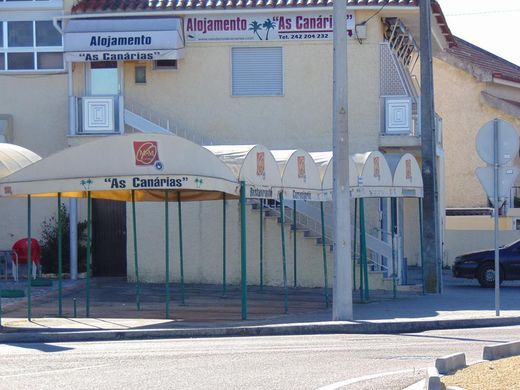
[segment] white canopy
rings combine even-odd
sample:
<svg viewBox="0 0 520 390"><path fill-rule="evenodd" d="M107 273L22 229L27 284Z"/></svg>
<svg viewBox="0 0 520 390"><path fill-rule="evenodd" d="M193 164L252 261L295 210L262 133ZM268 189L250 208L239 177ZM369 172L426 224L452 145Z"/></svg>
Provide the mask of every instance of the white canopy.
<svg viewBox="0 0 520 390"><path fill-rule="evenodd" d="M279 191L281 190L282 182L276 161L269 149L262 145L221 145L217 146L204 146L214 154L232 170L237 180L245 182L246 188L246 197L251 198L277 199Z"/></svg>
<svg viewBox="0 0 520 390"><path fill-rule="evenodd" d="M92 197L127 201L131 199L131 190L135 190L136 200L162 200L165 196L165 191L180 191L181 201L221 199L224 192L238 198L239 186L231 170L209 151L183 138L171 135L137 133L129 135L108 137L63 150L55 154L0 180L0 196L22 196L30 194L36 196L54 196L60 191L64 197L85 197L87 191L91 191Z"/></svg>
<svg viewBox="0 0 520 390"><path fill-rule="evenodd" d="M279 167L282 178L282 183L285 199L290 200L302 200L317 201L321 200L322 190L320 172L318 167L309 153L303 150L300 149L296 150L274 150L273 154Z"/></svg>
<svg viewBox="0 0 520 390"><path fill-rule="evenodd" d="M353 192L353 197L389 197L394 196L392 175L389 167L384 155L378 151L374 151L363 154L357 154L353 155L353 159L357 167L359 174L358 179L358 183Z"/></svg>
<svg viewBox="0 0 520 390"><path fill-rule="evenodd" d="M0 178L7 176L31 164L41 160L41 157L28 149L13 144L5 143L0 143Z"/></svg>
<svg viewBox="0 0 520 390"><path fill-rule="evenodd" d="M332 201L333 183L333 164L332 160L333 154L332 152L313 152L310 153L320 170L322 185L322 201ZM357 184L359 174L355 162L350 155L349 168L349 185L351 193Z"/></svg>
<svg viewBox="0 0 520 390"><path fill-rule="evenodd" d="M402 155L387 155L387 160L393 175L393 186L397 193L393 196L404 197L423 197L423 183L421 170L417 161L414 156L409 153Z"/></svg>

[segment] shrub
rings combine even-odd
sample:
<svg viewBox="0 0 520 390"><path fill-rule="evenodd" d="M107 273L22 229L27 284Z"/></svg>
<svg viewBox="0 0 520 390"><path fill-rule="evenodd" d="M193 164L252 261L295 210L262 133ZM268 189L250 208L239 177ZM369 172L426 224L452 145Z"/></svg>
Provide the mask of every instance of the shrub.
<svg viewBox="0 0 520 390"><path fill-rule="evenodd" d="M44 273L58 273L58 225L57 214L41 222L42 231L40 245L41 243L42 269ZM61 207L62 223L62 272L66 273L70 273L70 227L68 211L62 203ZM86 253L87 225L87 221L82 221L77 224L78 240L78 272L86 272Z"/></svg>

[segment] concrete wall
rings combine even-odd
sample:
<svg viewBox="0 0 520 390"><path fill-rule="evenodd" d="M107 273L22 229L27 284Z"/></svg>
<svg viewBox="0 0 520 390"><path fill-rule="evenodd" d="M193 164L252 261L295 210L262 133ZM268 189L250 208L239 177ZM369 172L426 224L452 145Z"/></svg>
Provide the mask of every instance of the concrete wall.
<svg viewBox="0 0 520 390"><path fill-rule="evenodd" d="M489 216L446 216L445 253L445 265L453 265L455 257L462 254L482 250L494 248L494 219ZM516 240L520 239L520 231L512 230L512 226L513 222L511 217L501 217L499 220L499 241L500 245L504 245Z"/></svg>
<svg viewBox="0 0 520 390"><path fill-rule="evenodd" d="M178 61L178 70L153 70L150 62L127 62L124 67L125 81L124 87L126 99L171 118L171 125L211 137L216 143L263 144L272 148L303 148L310 151L331 150L332 118L332 41L294 42L273 42L191 43L187 45L185 58ZM379 97L379 56L380 26L376 21L369 23L368 38L362 45L355 40L349 40L349 119L352 153L377 149L380 124ZM281 46L283 50L284 72L284 97L231 97L231 47L254 46ZM147 67L147 83L143 85L134 83L134 69L136 65ZM362 21L366 13L360 12L355 16Z"/></svg>
<svg viewBox="0 0 520 390"><path fill-rule="evenodd" d="M500 118L510 122L520 130L520 118L515 118L491 107L483 102L480 97L481 91L485 91L488 86L486 83L480 82L470 74L438 59L434 59L435 104L436 110L443 119L444 148L446 157L445 168L446 207L487 207L487 197L474 173L475 168L486 165L478 156L475 146L476 136L480 127L490 120Z"/></svg>
<svg viewBox="0 0 520 390"><path fill-rule="evenodd" d="M187 283L222 283L222 201L182 203L183 227L184 277ZM148 282L159 282L164 280L165 260L164 209L163 204L141 203L137 205L139 270L141 280ZM315 239L305 239L302 232L297 232L297 252L298 286L317 287L324 285L322 249ZM264 217L264 281L265 285L283 286L283 280L281 246L281 228L275 217ZM240 284L240 238L239 205L237 201L227 201L227 284ZM247 251L248 283L252 285L260 285L259 252L259 214L248 205L246 214L247 232ZM177 283L180 279L179 231L177 203L170 203L170 278ZM293 286L293 233L288 223L285 228L286 246L287 275L288 285ZM127 209L128 223L127 246L128 260L127 265L129 280L135 280L133 237L131 231L131 209L130 204ZM329 288L332 283L332 253L327 249L327 261L329 273Z"/></svg>
<svg viewBox="0 0 520 390"><path fill-rule="evenodd" d="M67 79L65 74L41 75L14 75L0 74L0 114L11 114L13 119L13 143L27 148L44 157L56 152L66 147L66 134L68 130L67 113ZM0 199L0 249L10 249L16 240L27 236L27 211L26 201L21 199ZM33 199L32 227L34 237L39 238L41 224L44 219L52 215L57 207L55 200Z"/></svg>

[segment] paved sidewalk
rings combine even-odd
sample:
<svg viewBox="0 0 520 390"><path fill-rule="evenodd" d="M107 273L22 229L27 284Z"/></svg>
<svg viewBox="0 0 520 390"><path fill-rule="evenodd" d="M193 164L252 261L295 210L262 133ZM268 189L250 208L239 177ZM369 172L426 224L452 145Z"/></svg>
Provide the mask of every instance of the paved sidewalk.
<svg viewBox="0 0 520 390"><path fill-rule="evenodd" d="M443 293L439 295L423 295L418 292L399 292L394 300L391 292L371 292L370 302L360 303L355 293L354 321L331 321L331 310L325 308L323 290L303 288L289 289L289 314L284 314L284 293L282 288L266 288L262 291L257 287L248 288L248 321L241 321L241 293L237 286L229 286L224 297L221 286L203 285L186 285L185 304L181 306L179 285L174 285L171 290L170 319L165 319L165 290L162 284L141 284L141 311L137 310L135 302L135 285L118 278L96 278L92 280L90 318L85 318L85 280L64 283L63 318L57 318L57 286L33 288L32 321L27 321L26 298L2 299L3 310L0 342L8 343L149 338L241 336L268 335L346 333L395 333L416 332L432 329L512 325L520 323L520 282L505 282L501 289L501 316L496 318L494 307L494 289L481 289L475 281L452 279L447 273ZM73 298L77 302L77 318L73 314Z"/></svg>

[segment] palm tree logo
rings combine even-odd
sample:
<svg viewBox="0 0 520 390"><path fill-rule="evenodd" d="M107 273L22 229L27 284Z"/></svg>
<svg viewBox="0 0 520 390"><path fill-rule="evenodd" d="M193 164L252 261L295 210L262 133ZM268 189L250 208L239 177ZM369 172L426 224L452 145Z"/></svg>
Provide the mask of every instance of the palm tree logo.
<svg viewBox="0 0 520 390"><path fill-rule="evenodd" d="M262 39L258 33L258 31L262 29L262 25L257 22L258 21L254 21L250 23L250 25L249 30L253 31L261 41ZM265 26L265 23L264 24Z"/></svg>
<svg viewBox="0 0 520 390"><path fill-rule="evenodd" d="M274 30L275 26L276 28L276 23L272 21L268 18L263 24L262 26L267 30L265 39L268 40L269 38L269 30L272 29Z"/></svg>

